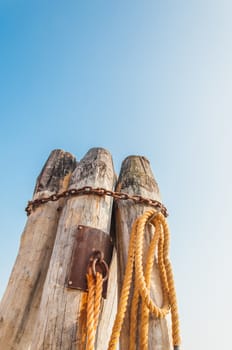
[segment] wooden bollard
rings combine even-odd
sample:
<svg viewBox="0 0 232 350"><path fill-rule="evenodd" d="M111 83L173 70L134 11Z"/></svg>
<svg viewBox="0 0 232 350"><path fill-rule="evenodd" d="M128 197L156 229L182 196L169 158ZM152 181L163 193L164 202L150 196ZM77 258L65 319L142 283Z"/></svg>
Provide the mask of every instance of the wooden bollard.
<svg viewBox="0 0 232 350"><path fill-rule="evenodd" d="M146 158L137 156L130 156L123 161L116 190L127 193L131 195L138 195L160 201L160 196L158 187L151 170L149 162ZM116 226L117 258L118 256L118 281L119 293L121 289L128 256L128 248L130 237L130 232L135 219L151 207L145 206L141 204L136 204L128 200L126 201L117 201L115 206ZM153 349L160 350L172 350L172 344L170 328L170 322L167 318L160 320L149 317L149 327L148 346L149 350ZM161 283L157 266L155 262L151 282L151 295L153 299L158 306L162 306L162 294ZM127 311L122 330L120 340L120 350L129 349L130 319L130 312ZM151 239L151 234L147 228L144 244L145 253ZM131 296L129 302L129 310L131 305ZM140 313L138 316L138 323L140 323ZM140 348L138 343L136 348Z"/></svg>
<svg viewBox="0 0 232 350"><path fill-rule="evenodd" d="M49 202L39 207L34 211L29 216L23 233L21 237L19 252L4 295L0 305L0 348L6 350L23 350L28 349L32 341L32 336L44 282L46 275L56 234L58 221L60 214L59 208L64 200L60 200L57 202ZM69 183L70 176L76 165L76 160L71 154L60 150L54 150L48 159L37 180L34 193L33 199L42 198L61 191L66 190Z"/></svg>
<svg viewBox="0 0 232 350"><path fill-rule="evenodd" d="M86 293L79 290L67 288L67 278L72 256L73 247L75 242L75 237L78 225L84 225L93 227L109 233L111 224L112 198L108 197L88 194L70 198L67 201L60 218L54 247L40 305L40 311L34 334L34 339L30 349L42 350L55 349L70 350L85 349L85 297ZM108 151L100 148L95 148L90 150L77 166L72 176L69 188L77 189L85 186L102 187L113 191L115 184L115 175L111 156ZM99 350L106 350L111 330L114 317L114 310L116 306L116 264L114 259L111 269L108 294L100 316L100 323L96 348Z"/></svg>

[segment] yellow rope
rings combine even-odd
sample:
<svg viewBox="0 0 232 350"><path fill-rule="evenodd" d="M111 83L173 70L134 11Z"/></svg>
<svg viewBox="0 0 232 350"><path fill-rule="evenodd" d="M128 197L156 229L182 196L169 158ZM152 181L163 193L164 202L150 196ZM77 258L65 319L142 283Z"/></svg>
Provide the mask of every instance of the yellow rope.
<svg viewBox="0 0 232 350"><path fill-rule="evenodd" d="M144 302L145 301L142 301L141 312L141 318L140 333L141 337L140 340L140 344L141 350L147 350L148 346L148 340L147 342L148 337L149 327L149 310L146 306ZM159 237L158 231L156 226L156 234L154 235L149 247L147 256L147 260L145 270L145 280L148 290L150 287L151 280L152 266L153 268L155 249L156 249ZM139 289L140 288L136 287L134 288L138 288L138 292L139 294Z"/></svg>
<svg viewBox="0 0 232 350"><path fill-rule="evenodd" d="M145 213L135 221L132 228L128 254L128 259L117 313L109 345L107 350L115 350L117 346L127 307L130 290L132 282L133 270L135 270L135 281L134 294L131 307L130 334L130 343L129 350L136 350L138 311L139 299L141 296L142 304L140 334L140 350L148 350L149 313L153 314L156 318L164 318L171 308L172 322L172 333L174 350L180 345L180 337L179 322L177 306L177 302L172 271L171 265L168 256L170 236L167 223L163 215L151 209ZM158 307L152 300L150 296L150 286L152 269L154 261L154 256L157 249L158 251L158 265L160 273L161 284L163 293L163 303L162 307ZM148 251L146 265L144 274L143 263L143 243L145 228L149 221L154 226L155 232L152 238Z"/></svg>
<svg viewBox="0 0 232 350"><path fill-rule="evenodd" d="M95 340L98 323L101 305L102 292L103 284L103 277L101 273L97 272L96 273L96 277L94 277L93 273L91 268L90 268L86 277L87 277L88 294L87 305L87 337L86 350L94 350L95 344Z"/></svg>
<svg viewBox="0 0 232 350"><path fill-rule="evenodd" d="M96 276L95 301L94 314L95 332L96 332L98 324L100 311L101 307L102 294L103 286L103 277L101 273L97 272L96 271Z"/></svg>
<svg viewBox="0 0 232 350"><path fill-rule="evenodd" d="M132 278L134 261L134 247L136 235L137 221L138 220L136 220L133 225L131 233L131 237L129 245L128 254L128 259L125 272L125 275L122 288L120 299L119 301L118 310L114 324L110 340L108 348L108 350L114 350L116 349L121 330L127 306L128 298L130 290Z"/></svg>

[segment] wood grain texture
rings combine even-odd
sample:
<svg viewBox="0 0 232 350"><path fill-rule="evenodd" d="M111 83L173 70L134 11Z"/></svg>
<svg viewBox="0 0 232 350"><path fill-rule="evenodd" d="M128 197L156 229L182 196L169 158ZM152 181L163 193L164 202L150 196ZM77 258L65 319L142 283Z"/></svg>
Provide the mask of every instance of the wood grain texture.
<svg viewBox="0 0 232 350"><path fill-rule="evenodd" d="M39 207L29 216L23 233L21 237L19 252L16 260L4 295L0 305L0 339L1 349L8 350L26 350L30 344L43 286L49 264L57 228L58 220L60 213L58 209L62 204L63 200L47 203ZM71 174L76 165L76 160L71 154L60 150L54 150L48 159L37 180L34 193L33 199L45 197L59 191L63 191L67 188Z"/></svg>
<svg viewBox="0 0 232 350"><path fill-rule="evenodd" d="M149 162L146 158L137 156L130 156L123 161L118 182L116 189L119 191L125 192L131 195L139 195L161 201L158 187L151 170ZM136 218L150 208L140 204L135 204L130 201L117 201L115 206L116 228L117 253L118 261L118 283L119 291L121 290L127 259L131 227ZM161 320L157 320L150 316L149 325L149 350L153 349L160 350L171 350L170 322L169 318ZM151 295L156 304L160 306L162 305L162 294L160 278L156 262L155 263L152 276L151 289ZM128 311L124 322L120 340L120 349L124 350L129 348L129 332L130 326L129 313ZM144 243L144 253L146 256L146 251L151 239L151 231L147 230ZM129 304L131 303L131 298Z"/></svg>
<svg viewBox="0 0 232 350"><path fill-rule="evenodd" d="M112 198L93 195L84 195L68 199L60 218L55 243L45 284L41 301L39 317L36 326L36 330L34 334L34 341L30 349L43 350L60 349L65 350L84 349L86 293L76 290L66 288L66 281L70 265L76 230L78 225L83 225L95 227L109 233L111 222ZM109 189L114 189L115 183L115 175L111 156L108 151L100 148L95 148L90 150L77 166L72 176L69 188L80 188L84 186L103 187ZM114 257L111 267L110 278L110 285L107 299L103 302L96 349L101 350L106 349L111 330L113 320L117 301L115 297L116 271L116 261Z"/></svg>

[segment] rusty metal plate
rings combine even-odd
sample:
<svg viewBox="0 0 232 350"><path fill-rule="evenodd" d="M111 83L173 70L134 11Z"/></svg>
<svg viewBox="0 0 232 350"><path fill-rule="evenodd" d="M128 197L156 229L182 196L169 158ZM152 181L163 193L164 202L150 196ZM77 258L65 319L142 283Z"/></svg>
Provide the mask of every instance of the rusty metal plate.
<svg viewBox="0 0 232 350"><path fill-rule="evenodd" d="M67 281L67 288L78 289L83 291L87 291L87 285L86 276L89 264L89 260L95 251L101 251L104 255L104 259L109 267L112 257L113 247L113 243L110 235L98 229L82 225L78 225L73 250L68 278ZM106 298L107 290L107 279L103 285L103 297Z"/></svg>

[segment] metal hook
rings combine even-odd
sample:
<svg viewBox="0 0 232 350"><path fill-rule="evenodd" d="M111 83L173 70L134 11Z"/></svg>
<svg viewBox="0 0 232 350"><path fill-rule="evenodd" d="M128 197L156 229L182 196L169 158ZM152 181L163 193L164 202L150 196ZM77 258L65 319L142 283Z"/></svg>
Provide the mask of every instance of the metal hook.
<svg viewBox="0 0 232 350"><path fill-rule="evenodd" d="M92 263L92 269L94 277L96 278L96 273L97 273L96 269L96 265L101 266L101 267L103 271L101 273L103 278L103 282L105 282L108 278L109 272L109 268L107 263L106 263L104 259L99 260L98 258L95 258Z"/></svg>

